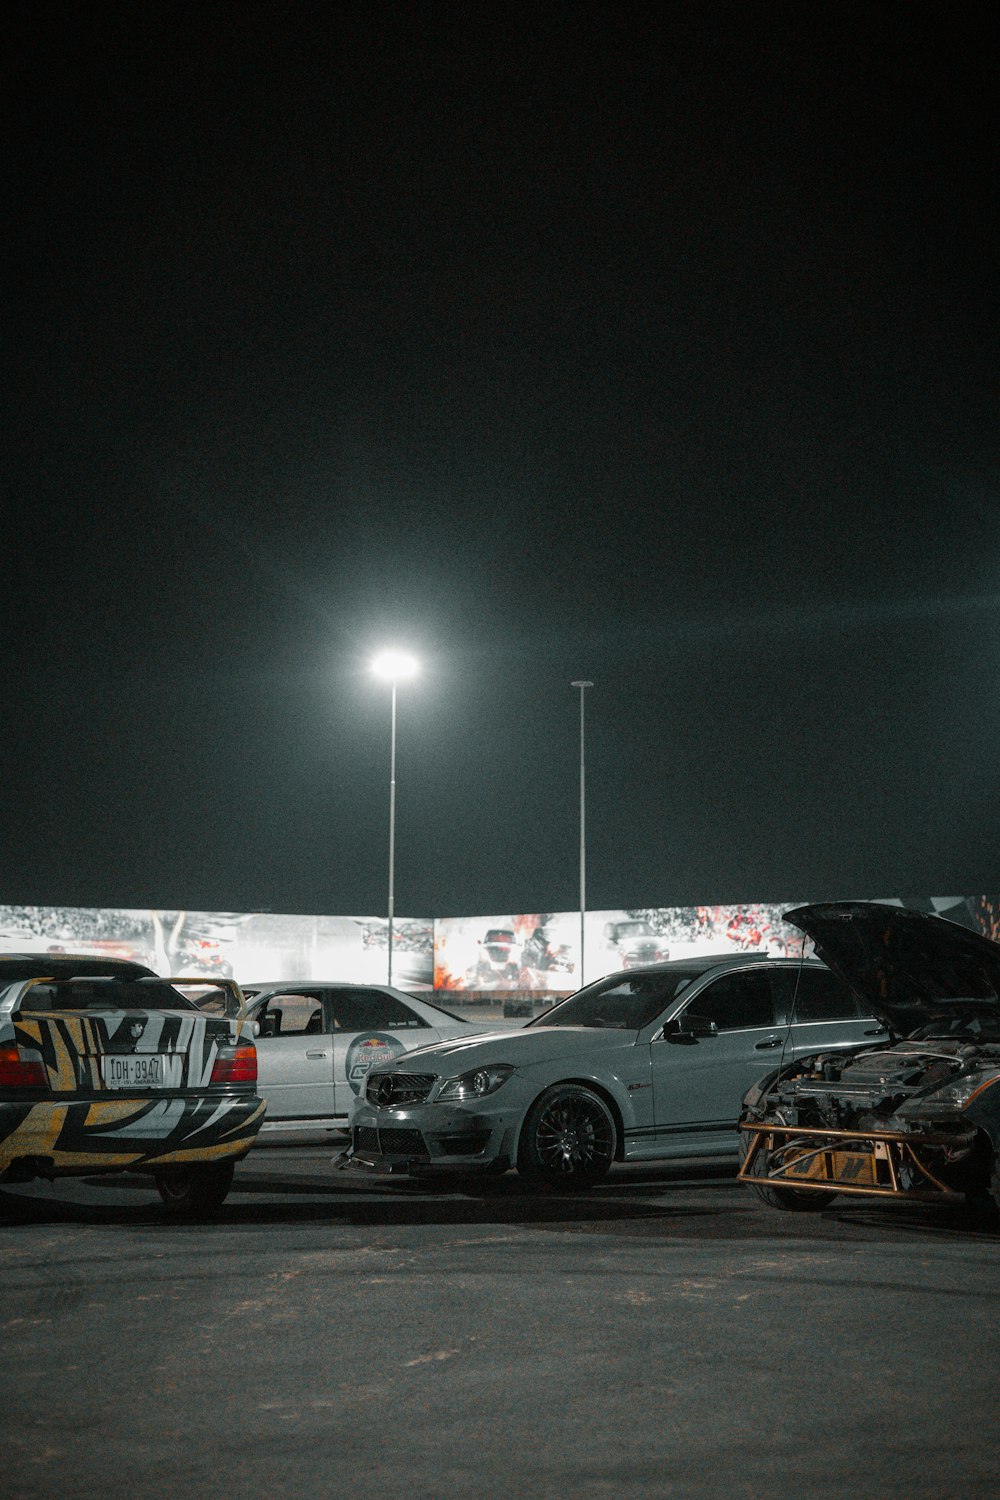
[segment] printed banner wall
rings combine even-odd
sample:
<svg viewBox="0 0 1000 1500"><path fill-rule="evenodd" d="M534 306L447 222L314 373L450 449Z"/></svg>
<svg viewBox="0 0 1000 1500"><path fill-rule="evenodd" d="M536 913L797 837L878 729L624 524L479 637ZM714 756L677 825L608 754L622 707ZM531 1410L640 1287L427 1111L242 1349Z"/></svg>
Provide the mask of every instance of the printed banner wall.
<svg viewBox="0 0 1000 1500"><path fill-rule="evenodd" d="M163 976L223 975L245 984L275 980L327 980L384 983L387 975L387 919L383 917L342 917L164 910L0 906L0 951L71 952L128 958L144 963ZM433 982L433 922L429 919L394 918L393 934L393 985L406 989L430 989Z"/></svg>
<svg viewBox="0 0 1000 1500"><path fill-rule="evenodd" d="M776 956L798 956L802 935L781 920L781 914L802 902L791 900L780 903L597 911L585 914L585 976L580 973L580 913L537 913L437 919L395 918L393 932L393 983L408 990L438 989L459 996L500 992L555 997L611 971L653 961L694 957L710 953L766 952ZM387 920L383 917L345 917L167 910L2 906L0 910L0 951L69 952L132 958L167 976L226 976L245 984L282 980L385 983L387 975ZM892 904L933 912L1000 939L1000 897L882 898Z"/></svg>
<svg viewBox="0 0 1000 1500"><path fill-rule="evenodd" d="M641 963L747 949L778 954L798 953L801 936L781 922L781 912L796 903L772 905L593 911L585 914L585 975L580 972L580 913L505 914L486 917L442 919L435 924L435 987L442 990L465 991L502 990L568 992L609 972Z"/></svg>
<svg viewBox="0 0 1000 1500"><path fill-rule="evenodd" d="M781 957L801 954L803 935L782 921L782 913L804 902L791 899L780 903L596 911L586 913L584 926L585 974L580 971L580 912L517 914L439 919L435 924L435 989L457 992L505 991L567 993L610 972L642 963L726 953L755 952ZM1000 939L1000 902L996 898L880 898L894 904L934 912Z"/></svg>

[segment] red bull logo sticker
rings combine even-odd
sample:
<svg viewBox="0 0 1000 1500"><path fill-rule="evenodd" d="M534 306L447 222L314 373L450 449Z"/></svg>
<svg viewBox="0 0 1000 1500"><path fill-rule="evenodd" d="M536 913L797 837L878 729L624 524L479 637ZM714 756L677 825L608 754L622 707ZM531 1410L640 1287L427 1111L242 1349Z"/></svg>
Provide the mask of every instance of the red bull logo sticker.
<svg viewBox="0 0 1000 1500"><path fill-rule="evenodd" d="M367 1032L356 1037L349 1046L345 1064L347 1080L354 1094L360 1094L366 1076L373 1067L381 1065L402 1054L406 1049L397 1038L383 1033Z"/></svg>

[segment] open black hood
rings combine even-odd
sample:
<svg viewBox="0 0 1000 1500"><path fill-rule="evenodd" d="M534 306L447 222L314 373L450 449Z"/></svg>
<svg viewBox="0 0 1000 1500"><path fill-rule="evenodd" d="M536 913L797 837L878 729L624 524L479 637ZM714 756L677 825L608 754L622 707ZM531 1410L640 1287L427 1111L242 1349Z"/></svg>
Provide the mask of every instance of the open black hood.
<svg viewBox="0 0 1000 1500"><path fill-rule="evenodd" d="M803 906L785 913L783 918L811 938L818 956L858 994L868 1008L897 1036L906 1037L919 1027L955 1013L955 1001L969 999L971 1010L1000 1019L1000 946L979 933L936 916L873 902L838 902Z"/></svg>

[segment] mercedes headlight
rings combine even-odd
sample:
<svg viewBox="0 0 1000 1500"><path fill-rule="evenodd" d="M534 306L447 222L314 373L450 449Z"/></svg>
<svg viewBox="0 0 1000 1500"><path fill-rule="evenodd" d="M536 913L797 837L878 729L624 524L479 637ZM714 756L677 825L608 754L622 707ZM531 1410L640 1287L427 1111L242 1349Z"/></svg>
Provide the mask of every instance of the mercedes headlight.
<svg viewBox="0 0 1000 1500"><path fill-rule="evenodd" d="M515 1071L513 1065L495 1064L477 1068L457 1077L445 1080L438 1093L436 1102L455 1101L464 1101L485 1097L497 1091Z"/></svg>

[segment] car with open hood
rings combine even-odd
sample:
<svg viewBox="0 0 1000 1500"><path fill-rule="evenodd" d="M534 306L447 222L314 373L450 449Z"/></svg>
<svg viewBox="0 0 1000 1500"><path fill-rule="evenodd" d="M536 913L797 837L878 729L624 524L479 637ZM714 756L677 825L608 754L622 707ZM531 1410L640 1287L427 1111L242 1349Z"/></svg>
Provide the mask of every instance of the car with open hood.
<svg viewBox="0 0 1000 1500"><path fill-rule="evenodd" d="M770 1057L787 1045L793 1054L814 1050L821 1036L828 1047L855 1047L880 1030L880 1022L862 1012L853 993L823 965L747 955L706 957L624 969L586 987L553 1006L523 1028L442 1042L371 1068L351 1113L351 1146L342 1159L343 1167L382 1172L483 1174L515 1167L532 1185L577 1188L598 1181L616 1161L648 1161L695 1155L737 1155L740 1098ZM801 993L796 1021L789 1026L796 985Z"/></svg>
<svg viewBox="0 0 1000 1500"><path fill-rule="evenodd" d="M184 1215L208 1214L220 1205L229 1190L235 1162L250 1150L265 1113L256 1089L256 1051L245 1024L242 996L231 980L163 980L138 964L62 955L5 955L0 958L0 1184L129 1170L150 1174L168 1211ZM216 1005L204 1007L205 991L226 990Z"/></svg>
<svg viewBox="0 0 1000 1500"><path fill-rule="evenodd" d="M784 916L812 940L816 953L886 1027L886 1042L851 1051L819 1049L786 1061L751 1087L745 1097L741 1121L742 1178L771 1207L796 1210L822 1209L839 1194L939 1202L967 1199L1000 1205L1000 946L981 933L934 915L876 902L841 902L803 906Z"/></svg>

